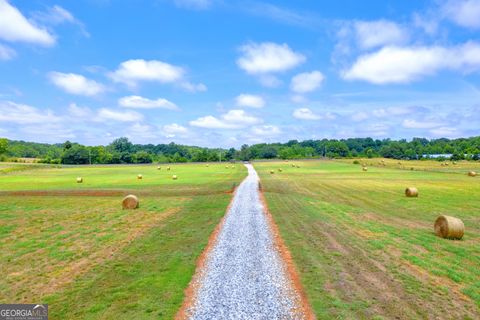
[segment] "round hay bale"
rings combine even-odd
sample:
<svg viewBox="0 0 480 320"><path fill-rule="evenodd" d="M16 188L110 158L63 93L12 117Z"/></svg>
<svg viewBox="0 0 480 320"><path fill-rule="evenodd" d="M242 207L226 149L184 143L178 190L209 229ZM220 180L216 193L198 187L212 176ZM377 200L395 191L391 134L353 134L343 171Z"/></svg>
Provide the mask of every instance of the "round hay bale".
<svg viewBox="0 0 480 320"><path fill-rule="evenodd" d="M172 178L173 180L177 180L178 179L177 175L173 175Z"/></svg>
<svg viewBox="0 0 480 320"><path fill-rule="evenodd" d="M284 171L280 168L277 170L280 172Z"/></svg>
<svg viewBox="0 0 480 320"><path fill-rule="evenodd" d="M209 164L206 164L206 167L209 167Z"/></svg>
<svg viewBox="0 0 480 320"><path fill-rule="evenodd" d="M161 170L161 167L159 166L157 166L157 170Z"/></svg>
<svg viewBox="0 0 480 320"><path fill-rule="evenodd" d="M122 201L122 205L123 209L135 209L139 207L139 201L136 195L127 195Z"/></svg>
<svg viewBox="0 0 480 320"><path fill-rule="evenodd" d="M167 171L171 171L169 170L171 169L168 165L167 170Z"/></svg>
<svg viewBox="0 0 480 320"><path fill-rule="evenodd" d="M468 174L468 176L473 177L474 177L478 174L474 171L469 171Z"/></svg>
<svg viewBox="0 0 480 320"><path fill-rule="evenodd" d="M386 160L382 159L381 162L384 163L385 161Z"/></svg>
<svg viewBox="0 0 480 320"><path fill-rule="evenodd" d="M83 178L81 177L77 177L76 180L77 183L83 183Z"/></svg>
<svg viewBox="0 0 480 320"><path fill-rule="evenodd" d="M274 170L270 170L270 174L274 174L276 172Z"/></svg>
<svg viewBox="0 0 480 320"><path fill-rule="evenodd" d="M418 197L418 189L414 187L409 187L405 189L405 193L406 197Z"/></svg>
<svg viewBox="0 0 480 320"><path fill-rule="evenodd" d="M453 161L452 164L455 165L458 163L455 161Z"/></svg>
<svg viewBox="0 0 480 320"><path fill-rule="evenodd" d="M452 239L460 239L463 237L465 228L463 221L457 218L450 216L444 215L440 215L436 220L434 226L434 230L436 235L443 238Z"/></svg>
<svg viewBox="0 0 480 320"><path fill-rule="evenodd" d="M140 180L144 178L143 177L141 174L138 174L137 176L137 180L138 179Z"/></svg>
<svg viewBox="0 0 480 320"><path fill-rule="evenodd" d="M296 168L300 168L300 166L298 165L296 165Z"/></svg>
<svg viewBox="0 0 480 320"><path fill-rule="evenodd" d="M364 172L368 171L368 168L365 166L363 166L362 169Z"/></svg>
<svg viewBox="0 0 480 320"><path fill-rule="evenodd" d="M226 166L224 167L227 169L230 167Z"/></svg>

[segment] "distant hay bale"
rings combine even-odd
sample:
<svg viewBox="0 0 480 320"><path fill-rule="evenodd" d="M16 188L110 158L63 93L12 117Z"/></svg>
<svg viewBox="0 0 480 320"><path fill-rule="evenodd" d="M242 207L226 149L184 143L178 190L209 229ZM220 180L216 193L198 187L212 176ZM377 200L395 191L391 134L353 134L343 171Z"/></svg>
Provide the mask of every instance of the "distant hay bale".
<svg viewBox="0 0 480 320"><path fill-rule="evenodd" d="M83 183L83 178L81 177L77 177L76 180L77 183Z"/></svg>
<svg viewBox="0 0 480 320"><path fill-rule="evenodd" d="M292 167L296 167L297 166L293 163L292 162Z"/></svg>
<svg viewBox="0 0 480 320"><path fill-rule="evenodd" d="M177 180L178 179L177 175L173 175L172 178L173 180Z"/></svg>
<svg viewBox="0 0 480 320"><path fill-rule="evenodd" d="M409 169L413 171L414 169L414 167L412 167Z"/></svg>
<svg viewBox="0 0 480 320"><path fill-rule="evenodd" d="M171 169L168 165L167 170L167 171L171 171L169 170Z"/></svg>
<svg viewBox="0 0 480 320"><path fill-rule="evenodd" d="M141 174L138 174L137 176L137 180L138 179L140 180L144 178L143 177Z"/></svg>
<svg viewBox="0 0 480 320"><path fill-rule="evenodd" d="M455 165L458 163L455 161L453 161L452 164Z"/></svg>
<svg viewBox="0 0 480 320"><path fill-rule="evenodd" d="M408 197L418 197L418 189L414 187L409 187L405 189L405 195Z"/></svg>
<svg viewBox="0 0 480 320"><path fill-rule="evenodd" d="M227 164L225 167L227 170L229 168Z"/></svg>
<svg viewBox="0 0 480 320"><path fill-rule="evenodd" d="M122 201L122 205L123 209L135 209L139 207L139 202L138 198L134 195L127 195Z"/></svg>
<svg viewBox="0 0 480 320"><path fill-rule="evenodd" d="M280 168L278 168L278 171L280 172L284 171Z"/></svg>
<svg viewBox="0 0 480 320"><path fill-rule="evenodd" d="M157 170L161 170L161 167L159 166L157 166Z"/></svg>
<svg viewBox="0 0 480 320"><path fill-rule="evenodd" d="M465 228L463 221L457 218L450 216L444 215L440 215L436 220L434 226L434 230L436 235L443 238L452 239L460 239L463 237Z"/></svg>
<svg viewBox="0 0 480 320"><path fill-rule="evenodd" d="M209 167L209 164L206 164L206 167Z"/></svg>
<svg viewBox="0 0 480 320"><path fill-rule="evenodd" d="M384 163L385 161L386 160L382 159L381 162Z"/></svg>
<svg viewBox="0 0 480 320"><path fill-rule="evenodd" d="M362 169L364 172L368 171L368 168L365 166L363 166Z"/></svg>
<svg viewBox="0 0 480 320"><path fill-rule="evenodd" d="M468 176L473 177L474 177L478 174L474 171L469 171L468 174Z"/></svg>
<svg viewBox="0 0 480 320"><path fill-rule="evenodd" d="M270 174L274 174L276 172L274 170L270 170Z"/></svg>

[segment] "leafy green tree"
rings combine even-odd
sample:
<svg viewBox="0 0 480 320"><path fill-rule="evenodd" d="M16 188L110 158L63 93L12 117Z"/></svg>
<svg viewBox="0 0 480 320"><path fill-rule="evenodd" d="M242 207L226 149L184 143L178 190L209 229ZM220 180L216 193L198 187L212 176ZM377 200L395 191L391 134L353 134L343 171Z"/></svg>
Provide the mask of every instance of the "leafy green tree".
<svg viewBox="0 0 480 320"><path fill-rule="evenodd" d="M0 138L0 155L6 152L8 147L8 140L4 138Z"/></svg>
<svg viewBox="0 0 480 320"><path fill-rule="evenodd" d="M88 164L89 162L89 153L87 148L83 146L79 145L72 145L70 148L65 150L61 158L61 162L64 164Z"/></svg>

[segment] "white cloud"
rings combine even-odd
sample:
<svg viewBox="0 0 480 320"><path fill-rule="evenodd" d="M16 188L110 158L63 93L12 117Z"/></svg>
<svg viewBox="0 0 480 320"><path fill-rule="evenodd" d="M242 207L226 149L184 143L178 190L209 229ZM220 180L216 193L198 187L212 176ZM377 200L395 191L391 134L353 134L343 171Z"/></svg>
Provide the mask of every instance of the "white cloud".
<svg viewBox="0 0 480 320"><path fill-rule="evenodd" d="M295 109L293 113L293 117L303 120L318 120L322 119L322 116L319 115L314 113L313 111L308 108L297 108L299 109Z"/></svg>
<svg viewBox="0 0 480 320"><path fill-rule="evenodd" d="M194 84L190 82L186 81L180 84L181 87L187 91L194 93L197 92L204 92L208 90L207 86L206 85L202 83Z"/></svg>
<svg viewBox="0 0 480 320"><path fill-rule="evenodd" d="M0 122L13 123L22 125L29 124L40 124L60 122L61 118L55 115L52 111L48 110L44 111L34 107L9 101L0 101Z"/></svg>
<svg viewBox="0 0 480 320"><path fill-rule="evenodd" d="M377 84L398 83L408 83L429 75L432 75L442 70L453 70L465 73L471 72L480 69L480 45L475 42L467 42L465 44L453 47L442 47L438 46L430 47L386 47L376 52L360 56L351 68L342 73L342 77L347 80L362 80Z"/></svg>
<svg viewBox="0 0 480 320"><path fill-rule="evenodd" d="M295 103L298 104L304 104L308 101L304 96L300 95L294 95L292 96L291 96L290 100Z"/></svg>
<svg viewBox="0 0 480 320"><path fill-rule="evenodd" d="M0 60L7 61L5 60L10 60L16 56L16 51L11 48L7 46L0 44Z"/></svg>
<svg viewBox="0 0 480 320"><path fill-rule="evenodd" d="M255 136L270 137L280 135L281 131L279 127L274 125L265 125L261 126L256 126L252 128L252 132Z"/></svg>
<svg viewBox="0 0 480 320"><path fill-rule="evenodd" d="M153 81L163 83L173 83L181 80L186 72L182 68L157 60L151 60L147 61L142 59L135 59L133 60L129 60L122 62L117 70L109 74L113 81L125 84L134 88L140 81Z"/></svg>
<svg viewBox="0 0 480 320"><path fill-rule="evenodd" d="M293 51L286 43L282 44L278 44L270 42L265 42L263 43L252 43L246 44L240 47L240 51L242 55L237 61L238 66L249 74L264 74L285 71L293 68L306 61L306 57L301 54Z"/></svg>
<svg viewBox="0 0 480 320"><path fill-rule="evenodd" d="M137 112L133 111L116 111L111 109L103 108L98 111L97 119L95 120L99 121L108 120L112 120L120 122L137 122L143 120L143 115Z"/></svg>
<svg viewBox="0 0 480 320"><path fill-rule="evenodd" d="M450 127L441 127L439 128L431 129L430 132L433 135L437 137L453 138L458 137L460 133L459 133L458 129Z"/></svg>
<svg viewBox="0 0 480 320"><path fill-rule="evenodd" d="M445 3L442 9L443 13L446 17L460 26L475 29L480 27L480 0L450 0Z"/></svg>
<svg viewBox="0 0 480 320"><path fill-rule="evenodd" d="M71 103L68 108L69 114L73 117L77 119L91 119L93 113L91 109L87 107L81 107L74 103Z"/></svg>
<svg viewBox="0 0 480 320"><path fill-rule="evenodd" d="M53 7L49 8L44 12L34 12L33 17L36 22L40 22L44 24L54 26L62 24L67 23L73 24L78 26L84 36L88 37L90 36L85 27L83 23L76 18L75 18L73 14L66 9L58 5L54 5Z"/></svg>
<svg viewBox="0 0 480 320"><path fill-rule="evenodd" d="M420 121L413 119L406 119L402 122L402 126L405 128L414 129L427 129L436 128L442 126L443 124L436 121L423 121L425 120Z"/></svg>
<svg viewBox="0 0 480 320"><path fill-rule="evenodd" d="M409 37L407 31L394 22L381 19L383 20L369 21L357 21L354 25L357 43L361 49L368 49L385 45L395 45L407 43Z"/></svg>
<svg viewBox="0 0 480 320"><path fill-rule="evenodd" d="M210 7L212 3L212 0L174 0L174 2L178 7L190 9L198 9L196 10L206 9Z"/></svg>
<svg viewBox="0 0 480 320"><path fill-rule="evenodd" d="M177 136L178 135L184 135L188 133L189 131L186 127L179 125L175 123L171 123L173 124L164 125L162 129L164 135L169 138L173 138Z"/></svg>
<svg viewBox="0 0 480 320"><path fill-rule="evenodd" d="M11 5L5 0L0 0L0 39L12 42L24 42L38 44L48 46L55 44L55 38L45 29L35 25L27 19L23 15L18 9Z"/></svg>
<svg viewBox="0 0 480 320"><path fill-rule="evenodd" d="M172 102L164 98L160 98L153 100L139 96L133 95L131 96L122 97L118 100L118 104L123 107L129 108L148 109L153 109L160 108L174 110L178 110L178 107Z"/></svg>
<svg viewBox="0 0 480 320"><path fill-rule="evenodd" d="M72 73L50 72L48 76L52 83L68 93L78 95L92 96L96 95L105 91L105 87L101 84L93 80L88 79L81 75Z"/></svg>
<svg viewBox="0 0 480 320"><path fill-rule="evenodd" d="M239 107L263 108L265 105L265 101L261 96L248 94L240 94L240 95L236 97L236 105Z"/></svg>
<svg viewBox="0 0 480 320"><path fill-rule="evenodd" d="M190 121L190 125L198 127L214 129L236 129L243 128L247 126L257 124L263 121L258 118L246 114L244 110L230 110L219 118L210 115L196 119L197 120Z"/></svg>
<svg viewBox="0 0 480 320"><path fill-rule="evenodd" d="M299 93L305 93L313 91L320 87L321 83L323 82L324 78L323 74L319 71L313 71L311 72L307 72L298 74L292 78L290 87L292 91Z"/></svg>

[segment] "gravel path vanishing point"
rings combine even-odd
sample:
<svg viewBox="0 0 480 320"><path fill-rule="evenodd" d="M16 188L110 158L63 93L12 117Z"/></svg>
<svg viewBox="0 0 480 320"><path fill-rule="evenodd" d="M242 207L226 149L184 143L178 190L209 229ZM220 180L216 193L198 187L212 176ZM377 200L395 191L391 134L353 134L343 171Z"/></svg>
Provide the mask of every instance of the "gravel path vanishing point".
<svg viewBox="0 0 480 320"><path fill-rule="evenodd" d="M186 313L189 319L301 319L305 318L299 309L300 297L294 289L287 272L287 268L275 245L273 233L270 227L261 202L258 187L259 180L256 172L252 165L246 164L248 171L248 177L240 184L214 244L206 259L203 270L197 270L196 281L196 292L194 300Z"/></svg>

